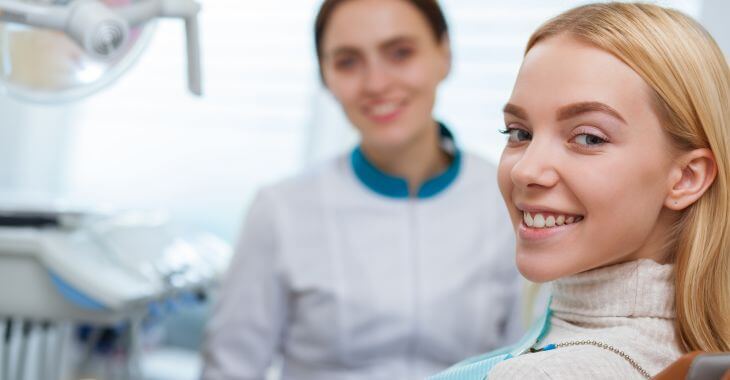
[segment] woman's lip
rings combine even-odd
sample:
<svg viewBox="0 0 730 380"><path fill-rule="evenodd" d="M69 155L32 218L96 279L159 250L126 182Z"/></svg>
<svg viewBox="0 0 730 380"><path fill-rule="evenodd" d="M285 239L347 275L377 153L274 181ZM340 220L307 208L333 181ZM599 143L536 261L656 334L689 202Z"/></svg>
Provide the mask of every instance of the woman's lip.
<svg viewBox="0 0 730 380"><path fill-rule="evenodd" d="M394 107L393 111L387 113L379 114L374 114L370 108L365 113L368 118L373 121L377 123L386 123L391 122L395 120L402 114L404 110L406 105L404 103L400 103Z"/></svg>
<svg viewBox="0 0 730 380"><path fill-rule="evenodd" d="M532 214L542 213L545 214L550 214L572 216L581 216L580 214L565 212L559 210L546 207L538 206L529 206L521 204L516 204L515 206L520 213L528 212Z"/></svg>
<svg viewBox="0 0 730 380"><path fill-rule="evenodd" d="M547 239L551 239L566 233L568 233L578 226L583 221L565 225L546 228L535 228L527 226L523 220L518 227L518 237L523 240L531 242L539 242Z"/></svg>

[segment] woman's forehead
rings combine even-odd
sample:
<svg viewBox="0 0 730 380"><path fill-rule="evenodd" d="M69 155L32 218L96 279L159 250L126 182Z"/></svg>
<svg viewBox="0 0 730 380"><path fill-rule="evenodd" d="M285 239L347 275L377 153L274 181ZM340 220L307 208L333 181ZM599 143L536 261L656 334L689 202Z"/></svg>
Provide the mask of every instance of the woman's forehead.
<svg viewBox="0 0 730 380"><path fill-rule="evenodd" d="M644 105L651 100L650 89L641 76L612 54L592 45L580 41L567 35L561 35L548 38L536 44L526 55L513 91L512 100L523 103L523 107L541 106L547 108L556 108L568 104L590 101L604 103L622 112L638 110L637 105Z"/></svg>

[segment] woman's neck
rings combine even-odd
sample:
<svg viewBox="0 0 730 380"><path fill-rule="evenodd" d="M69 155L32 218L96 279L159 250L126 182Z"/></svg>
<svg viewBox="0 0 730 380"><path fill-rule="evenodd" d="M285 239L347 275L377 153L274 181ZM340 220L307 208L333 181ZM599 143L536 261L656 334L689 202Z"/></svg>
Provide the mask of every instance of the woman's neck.
<svg viewBox="0 0 730 380"><path fill-rule="evenodd" d="M670 264L659 264L652 260L641 259L596 269L555 280L552 285L553 293L553 302L551 307L562 319L581 320L589 320L595 317L633 317L674 318L674 287L673 274L674 266Z"/></svg>
<svg viewBox="0 0 730 380"><path fill-rule="evenodd" d="M438 123L432 122L433 126L403 145L389 149L372 146L363 141L361 148L366 157L380 170L391 175L403 178L407 181L410 196L415 196L425 181L446 169L452 158L440 148Z"/></svg>

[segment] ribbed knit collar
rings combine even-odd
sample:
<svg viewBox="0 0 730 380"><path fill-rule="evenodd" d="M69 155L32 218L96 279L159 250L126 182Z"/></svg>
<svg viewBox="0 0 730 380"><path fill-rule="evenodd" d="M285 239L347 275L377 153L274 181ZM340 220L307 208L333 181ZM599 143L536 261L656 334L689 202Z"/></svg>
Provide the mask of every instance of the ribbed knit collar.
<svg viewBox="0 0 730 380"><path fill-rule="evenodd" d="M553 284L553 293L552 310L557 314L562 314L569 319L568 315L587 317L644 317L674 319L674 284L673 265L669 264L662 265L650 260L643 259L593 270L557 280Z"/></svg>

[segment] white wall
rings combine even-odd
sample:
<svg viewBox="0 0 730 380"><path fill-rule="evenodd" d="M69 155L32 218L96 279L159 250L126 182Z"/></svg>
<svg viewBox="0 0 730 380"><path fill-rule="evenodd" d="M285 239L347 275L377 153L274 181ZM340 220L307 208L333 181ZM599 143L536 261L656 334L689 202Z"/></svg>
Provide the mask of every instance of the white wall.
<svg viewBox="0 0 730 380"><path fill-rule="evenodd" d="M700 16L700 21L708 30L713 36L725 53L726 57L730 58L730 2L726 0L704 0L702 3L702 10Z"/></svg>
<svg viewBox="0 0 730 380"><path fill-rule="evenodd" d="M0 204L5 204L20 200L27 200L31 198L48 198L56 196L62 192L65 186L69 150L68 145L70 137L70 125L73 119L74 110L71 106L55 107L32 105L20 102L6 96L0 96L0 149Z"/></svg>

